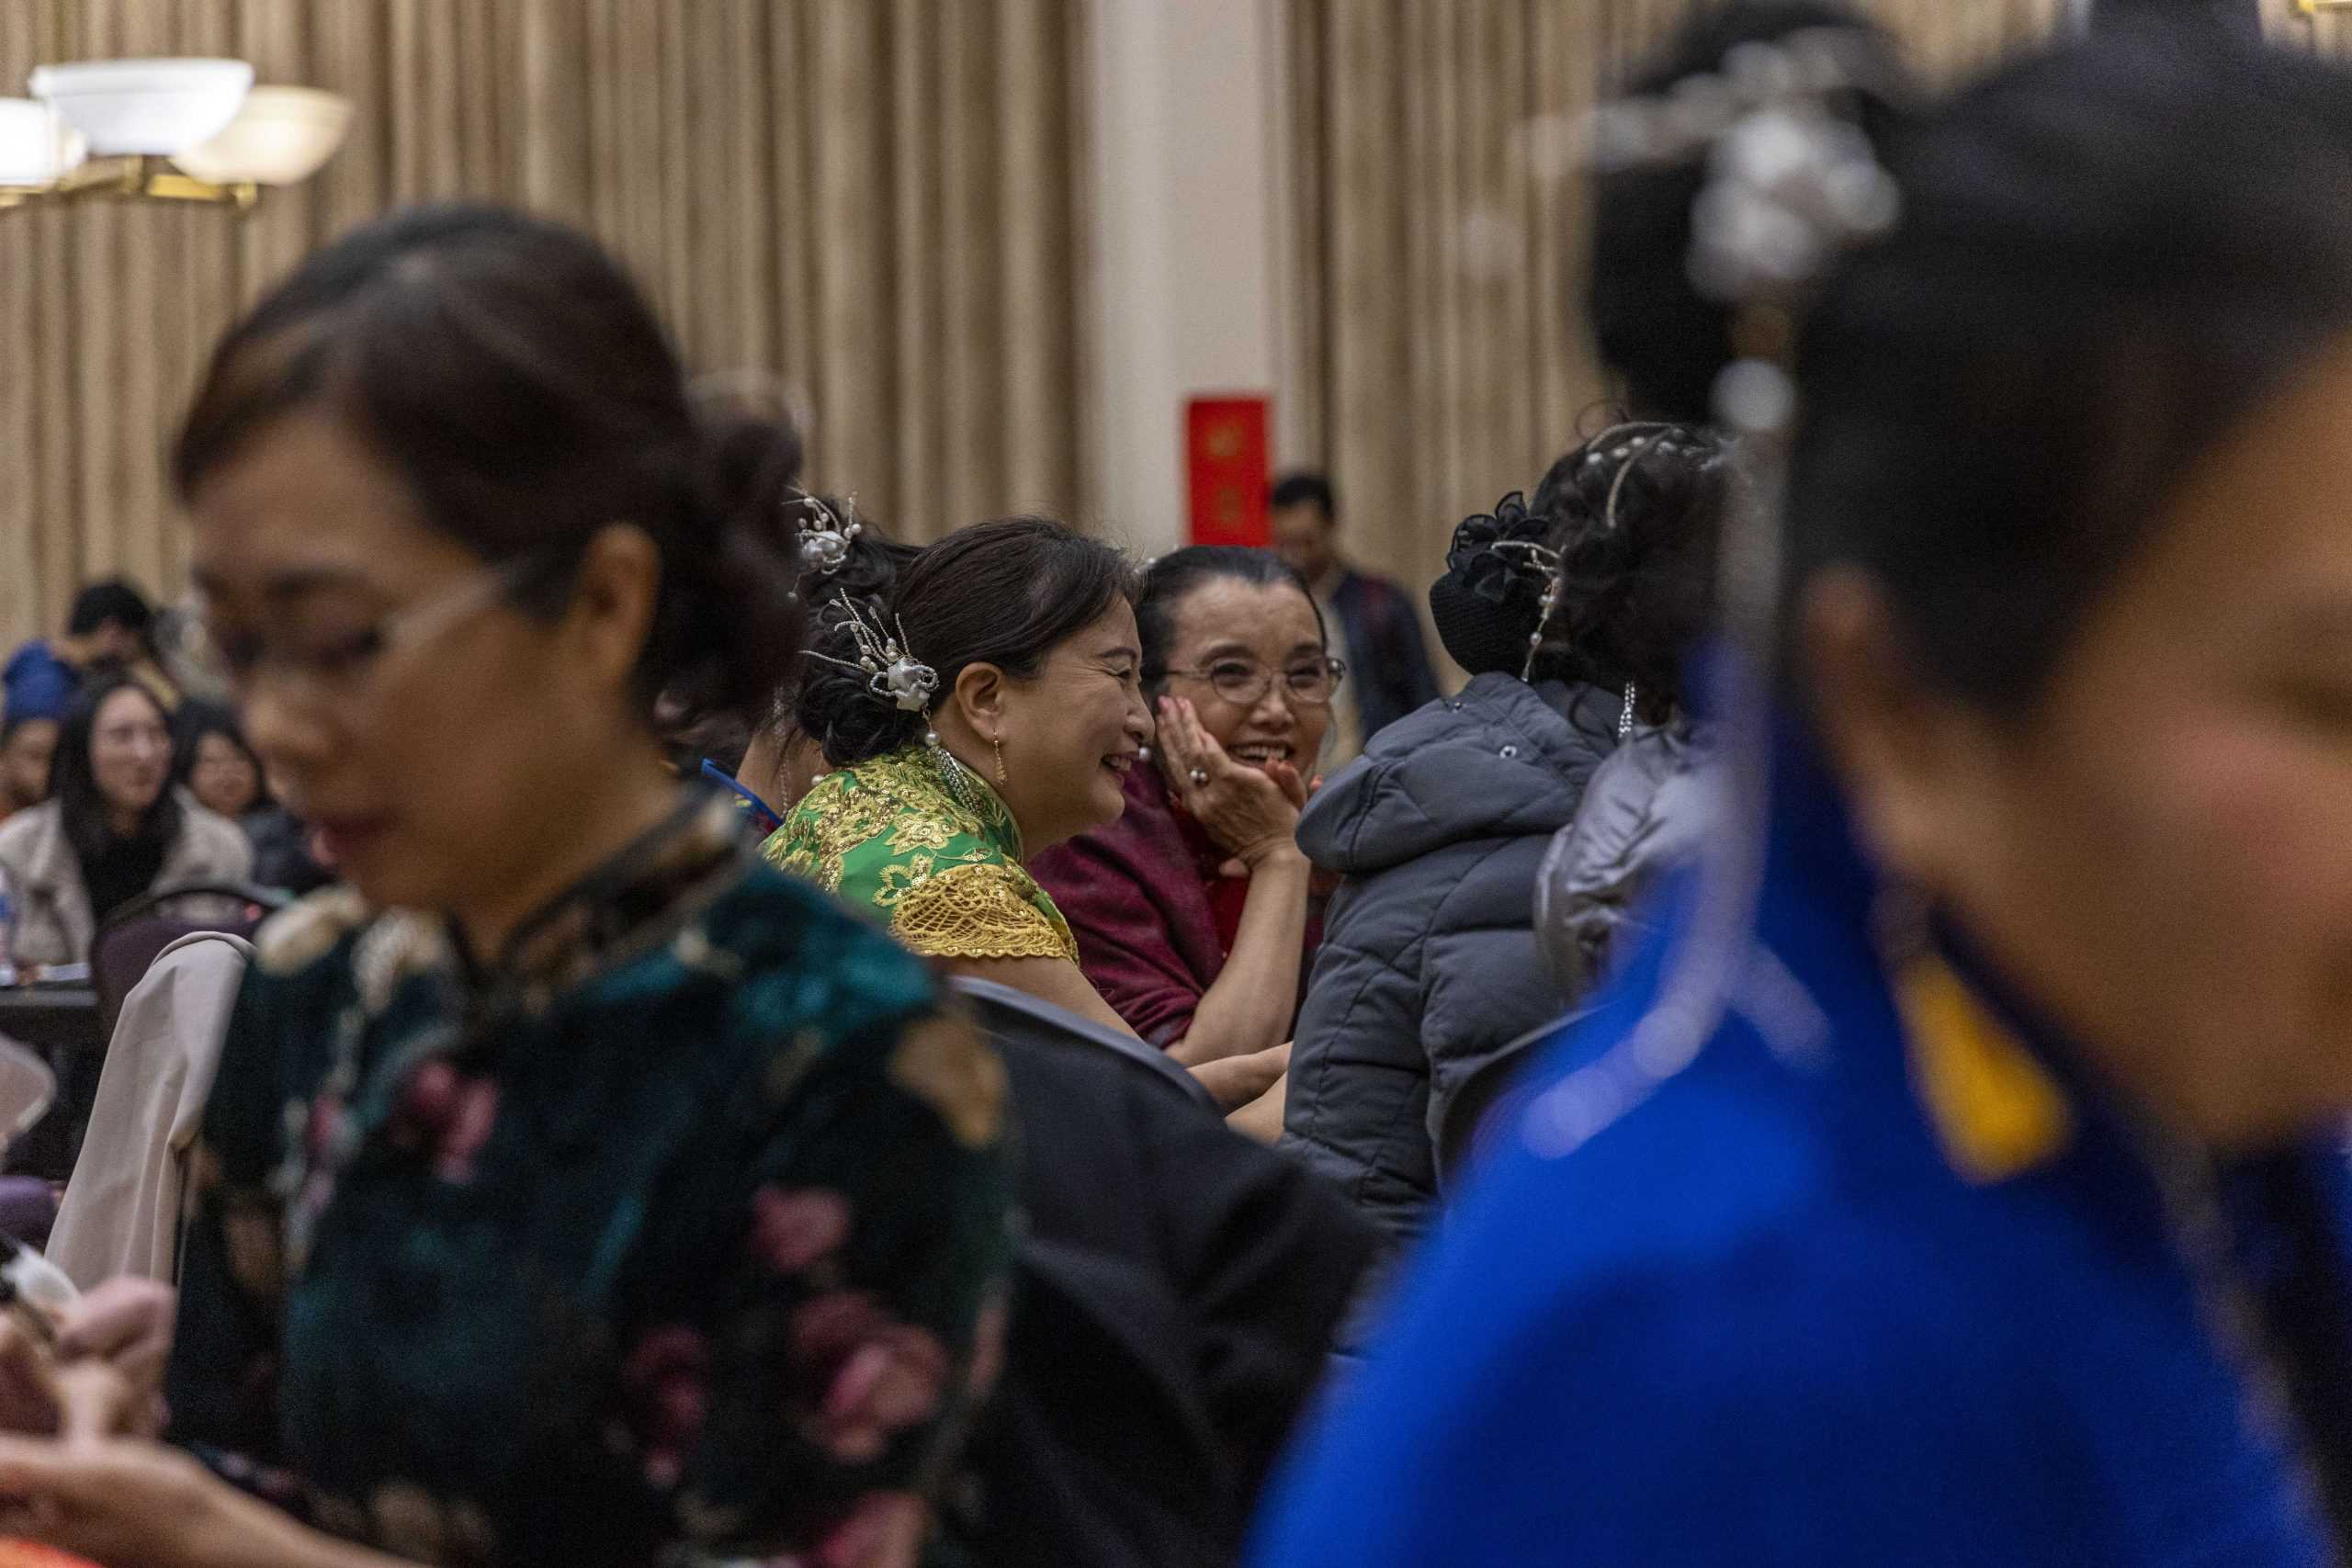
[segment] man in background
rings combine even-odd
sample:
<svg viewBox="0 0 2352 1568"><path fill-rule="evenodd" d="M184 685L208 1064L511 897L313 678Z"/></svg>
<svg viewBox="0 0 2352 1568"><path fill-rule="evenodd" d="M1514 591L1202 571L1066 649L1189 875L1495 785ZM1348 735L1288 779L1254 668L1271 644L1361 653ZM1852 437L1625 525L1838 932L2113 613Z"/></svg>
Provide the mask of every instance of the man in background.
<svg viewBox="0 0 2352 1568"><path fill-rule="evenodd" d="M0 707L11 717L46 716L62 719L87 674L93 669L132 670L149 660L153 610L141 593L126 581L107 580L85 586L74 599L64 637L33 640L18 648L0 672L0 687L6 690Z"/></svg>
<svg viewBox="0 0 2352 1568"><path fill-rule="evenodd" d="M1300 470L1278 476L1270 494L1272 539L1278 554L1305 576L1325 619L1332 646L1342 651L1349 671L1338 693L1319 768L1327 774L1352 760L1378 729L1439 696L1426 648L1421 623L1412 597L1396 581L1357 570L1347 564L1337 546L1338 519L1333 488L1322 474Z"/></svg>

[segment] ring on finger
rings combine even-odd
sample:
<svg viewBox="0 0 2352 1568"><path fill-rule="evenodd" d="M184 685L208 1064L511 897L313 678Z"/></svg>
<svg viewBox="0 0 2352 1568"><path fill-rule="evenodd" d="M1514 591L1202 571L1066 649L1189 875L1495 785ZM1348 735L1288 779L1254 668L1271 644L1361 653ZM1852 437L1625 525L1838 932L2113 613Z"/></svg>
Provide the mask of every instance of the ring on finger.
<svg viewBox="0 0 2352 1568"><path fill-rule="evenodd" d="M1209 773L1204 769L1195 766L1190 772L1189 777L1193 784L1196 786L1205 786L1209 781Z"/></svg>

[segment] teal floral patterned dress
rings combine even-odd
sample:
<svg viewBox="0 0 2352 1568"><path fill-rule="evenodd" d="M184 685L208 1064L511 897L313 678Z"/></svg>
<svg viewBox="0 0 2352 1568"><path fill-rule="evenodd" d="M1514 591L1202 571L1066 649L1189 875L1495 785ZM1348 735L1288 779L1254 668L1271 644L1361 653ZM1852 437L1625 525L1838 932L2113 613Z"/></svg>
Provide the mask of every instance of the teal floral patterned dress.
<svg viewBox="0 0 2352 1568"><path fill-rule="evenodd" d="M817 893L759 864L731 805L704 796L527 923L494 965L470 964L439 919L361 910L346 893L325 894L273 922L235 1010L196 1161L170 1396L174 1437L226 1476L335 1533L426 1563L649 1567L756 1560L834 1567L953 1560L924 1534L962 1435L1001 1359L1010 1251L1001 1067L967 1025L945 1014L924 965Z"/></svg>

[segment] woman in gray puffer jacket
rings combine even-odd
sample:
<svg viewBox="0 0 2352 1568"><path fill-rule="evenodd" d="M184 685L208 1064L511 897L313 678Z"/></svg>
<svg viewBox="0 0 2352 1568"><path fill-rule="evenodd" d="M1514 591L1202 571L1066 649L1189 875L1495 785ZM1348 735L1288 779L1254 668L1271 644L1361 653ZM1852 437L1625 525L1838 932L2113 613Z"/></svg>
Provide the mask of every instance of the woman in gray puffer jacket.
<svg viewBox="0 0 2352 1568"><path fill-rule="evenodd" d="M1547 976L1571 1005L1587 996L1605 974L1610 953L1638 923L1634 905L1663 870L1691 859L1714 815L1704 741L1679 720L1632 735L1594 773L1574 820L1557 833L1544 856L1535 885L1534 919L1537 944Z"/></svg>
<svg viewBox="0 0 2352 1568"><path fill-rule="evenodd" d="M1686 605L1702 615L1713 531L1685 525L1715 506L1721 450L1711 437L1684 426L1618 425L1555 463L1528 510L1517 495L1457 527L1446 573L1430 590L1431 613L1449 653L1475 677L1457 697L1435 701L1383 731L1359 760L1312 797L1298 824L1299 843L1317 867L1342 874L1295 1036L1283 1145L1332 1179L1396 1244L1418 1238L1439 1191L1437 1136L1462 1086L1563 1010L1566 997L1538 958L1533 905L1539 863L1623 734L1674 715L1679 656L1697 628L1683 622Z"/></svg>

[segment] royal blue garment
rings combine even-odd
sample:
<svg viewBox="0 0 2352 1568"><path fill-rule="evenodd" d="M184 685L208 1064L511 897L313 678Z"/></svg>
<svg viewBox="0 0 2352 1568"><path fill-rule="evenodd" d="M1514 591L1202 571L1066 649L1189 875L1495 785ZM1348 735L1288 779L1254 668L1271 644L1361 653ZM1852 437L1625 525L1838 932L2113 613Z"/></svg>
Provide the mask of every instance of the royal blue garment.
<svg viewBox="0 0 2352 1568"><path fill-rule="evenodd" d="M1697 1061L1572 1154L1547 1155L1543 1089L1624 1034L1656 995L1665 955L1687 925L1687 887L1668 889L1655 935L1581 1027L1560 1042L1396 1303L1374 1351L1290 1461L1254 1544L1260 1568L1480 1568L1555 1563L1583 1568L2312 1568L2334 1560L2299 1421L2259 1416L2247 1376L2208 1333L2194 1280L2149 1168L2064 1062L2050 1064L2074 1113L2072 1134L2013 1176L1972 1183L1959 1173L1913 1083L1902 1027L1870 934L1874 883L1816 766L1784 739L1753 982ZM2345 1236L2341 1163L2317 1151L2289 1156L2324 1207L2328 1236ZM2317 1274L2341 1280L2343 1247L2332 1239ZM2346 1345L2341 1319L2312 1325L2321 1345ZM2270 1280L2256 1257L2236 1273L2253 1288ZM2279 1236L2256 1224L2255 1253ZM2342 1433L2342 1406L2318 1413Z"/></svg>
<svg viewBox="0 0 2352 1568"><path fill-rule="evenodd" d="M749 789L714 761L704 759L699 772L703 780L731 795L755 835L763 840L781 827L782 817L754 792Z"/></svg>
<svg viewBox="0 0 2352 1568"><path fill-rule="evenodd" d="M62 721L69 712L81 683L81 671L58 656L48 641L35 640L20 646L0 671L0 718L10 719L46 717Z"/></svg>

